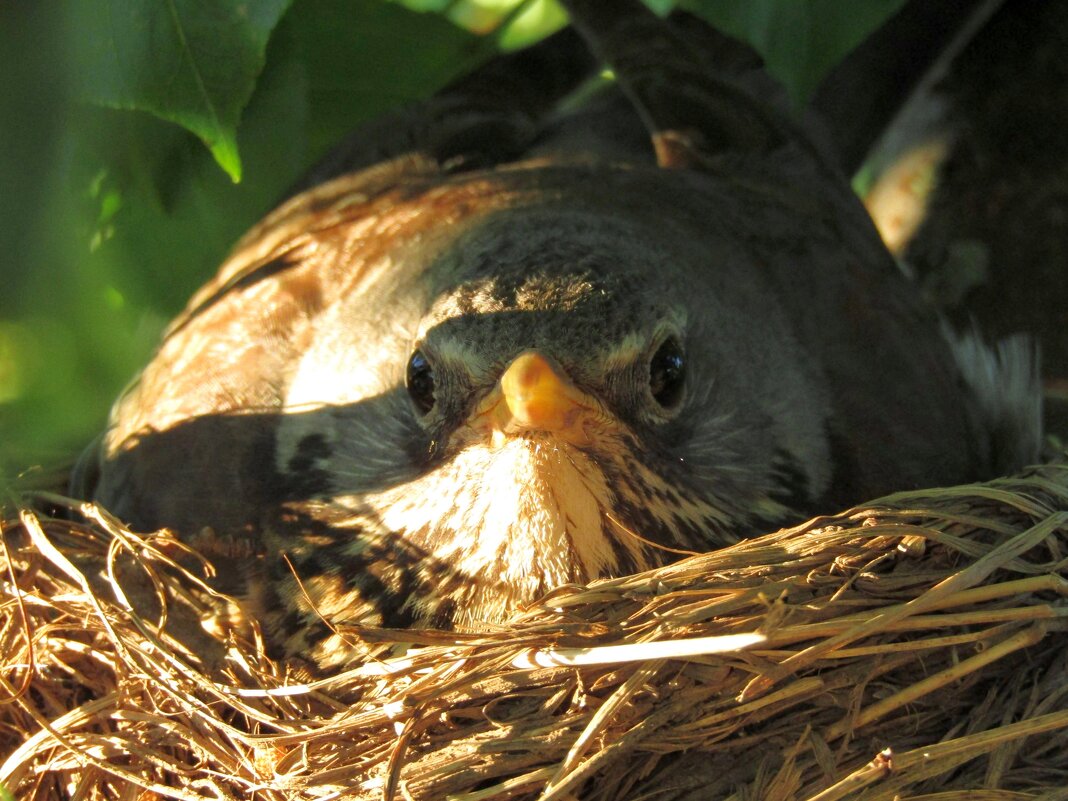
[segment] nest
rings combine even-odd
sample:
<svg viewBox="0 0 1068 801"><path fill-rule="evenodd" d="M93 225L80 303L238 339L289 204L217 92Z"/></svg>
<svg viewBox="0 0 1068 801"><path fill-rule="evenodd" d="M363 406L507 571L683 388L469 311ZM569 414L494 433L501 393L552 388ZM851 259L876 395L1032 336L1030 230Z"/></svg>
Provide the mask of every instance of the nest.
<svg viewBox="0 0 1068 801"><path fill-rule="evenodd" d="M268 656L254 624L206 581L211 566L167 533L134 534L98 507L37 492L5 523L0 568L0 785L17 798L126 799L578 799L683 799L1011 801L1068 797L1068 464L1051 464L991 483L900 494L642 574L559 590L500 629L476 635L428 631L346 630L376 656L335 675L321 676Z"/></svg>

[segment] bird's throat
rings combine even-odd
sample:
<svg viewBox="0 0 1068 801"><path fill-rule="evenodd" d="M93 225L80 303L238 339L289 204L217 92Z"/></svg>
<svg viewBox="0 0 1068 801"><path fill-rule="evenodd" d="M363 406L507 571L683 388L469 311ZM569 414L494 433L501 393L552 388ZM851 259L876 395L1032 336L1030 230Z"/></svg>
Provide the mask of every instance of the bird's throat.
<svg viewBox="0 0 1068 801"><path fill-rule="evenodd" d="M379 524L426 555L428 563L446 566L458 579L449 591L460 614L452 621L460 627L475 627L480 622L501 622L522 605L536 600L554 587L653 566L642 541L627 536L612 522L615 497L602 470L587 454L550 436L511 437L506 443L469 445L446 462L400 489L363 499L373 505Z"/></svg>

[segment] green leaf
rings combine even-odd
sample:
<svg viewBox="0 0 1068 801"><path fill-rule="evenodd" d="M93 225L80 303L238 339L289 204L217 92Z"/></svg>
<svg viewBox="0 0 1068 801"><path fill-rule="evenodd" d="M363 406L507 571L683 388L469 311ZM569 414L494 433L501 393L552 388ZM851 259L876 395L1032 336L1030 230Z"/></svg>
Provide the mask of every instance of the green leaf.
<svg viewBox="0 0 1068 801"><path fill-rule="evenodd" d="M92 102L111 108L142 110L183 126L199 137L235 183L240 180L242 170L235 132L263 65L268 38L292 0L71 0L73 30L77 34L79 94Z"/></svg>
<svg viewBox="0 0 1068 801"><path fill-rule="evenodd" d="M497 50L492 37L480 37L453 24L439 14L414 12L399 4L372 0L299 0L287 18L307 70L309 82L310 146L315 157L348 135L356 124L404 103L427 97L452 79L478 65Z"/></svg>
<svg viewBox="0 0 1068 801"><path fill-rule="evenodd" d="M681 0L680 5L701 15L723 32L748 42L764 56L768 69L786 88L797 106L802 106L825 73L873 30L903 6L904 0L854 0L845 4L839 0L749 0L743 3L732 0Z"/></svg>

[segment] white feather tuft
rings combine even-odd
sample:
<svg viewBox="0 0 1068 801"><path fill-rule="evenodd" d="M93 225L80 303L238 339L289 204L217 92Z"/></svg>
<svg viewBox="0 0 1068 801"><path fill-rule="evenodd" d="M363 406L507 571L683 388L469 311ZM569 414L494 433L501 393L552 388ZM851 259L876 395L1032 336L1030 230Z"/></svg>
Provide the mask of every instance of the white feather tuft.
<svg viewBox="0 0 1068 801"><path fill-rule="evenodd" d="M944 330L972 400L971 412L977 424L978 448L985 469L994 474L1006 474L1036 460L1041 446L1042 430L1042 394L1038 346L1031 337L1023 334L1012 335L992 345L987 344L976 329L957 334L946 325Z"/></svg>

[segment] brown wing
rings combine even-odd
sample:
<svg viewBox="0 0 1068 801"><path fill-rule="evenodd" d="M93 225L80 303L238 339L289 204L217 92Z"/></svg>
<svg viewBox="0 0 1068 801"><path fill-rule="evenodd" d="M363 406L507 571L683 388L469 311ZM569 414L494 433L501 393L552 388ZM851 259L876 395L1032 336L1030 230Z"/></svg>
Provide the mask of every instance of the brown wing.
<svg viewBox="0 0 1068 801"><path fill-rule="evenodd" d="M308 321L361 279L358 270L347 270L340 279L334 268L346 260L348 232L359 220L378 214L406 186L425 183L450 173L494 165L516 156L535 138L540 119L597 65L576 33L567 29L526 50L494 59L427 101L388 115L358 130L300 180L294 195L244 236L215 277L202 287L168 328L156 358L116 404L106 436L83 456L71 484L76 493L107 499L118 513L146 522L176 518L153 509L138 515L130 505L150 503L148 487L179 483L178 473L197 473L204 478L191 486L203 486L215 479L219 486L264 486L262 456L256 443L268 441L273 423L267 411L278 408L281 388L304 345ZM243 441L248 446L224 451L191 446L194 442ZM110 456L141 441L139 457L116 461ZM181 498L169 506L204 503L206 498ZM220 525L226 524L228 504L219 507ZM102 459L111 461L101 480L99 468ZM149 431L158 445L145 446Z"/></svg>

